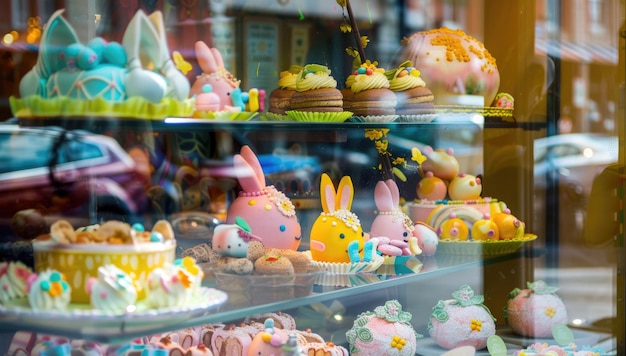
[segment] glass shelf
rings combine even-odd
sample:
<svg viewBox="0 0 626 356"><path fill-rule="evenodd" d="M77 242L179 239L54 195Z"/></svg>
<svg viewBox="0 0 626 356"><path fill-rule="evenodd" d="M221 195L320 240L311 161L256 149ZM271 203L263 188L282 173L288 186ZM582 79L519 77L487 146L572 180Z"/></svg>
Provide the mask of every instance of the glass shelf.
<svg viewBox="0 0 626 356"><path fill-rule="evenodd" d="M252 315L293 309L317 303L325 302L390 289L452 274L480 266L514 258L517 254L485 258L484 256L459 256L445 255L428 257L420 256L419 261L431 267L416 272L400 275L376 274L355 275L350 286L330 286L313 284L311 292L306 295L298 297L276 296L276 301L269 301L258 304L252 303L248 305L232 305L228 303L205 312L192 312L170 313L165 317L155 314L142 317L112 319L108 317L106 323L99 322L97 318L83 317L69 317L59 324L58 318L23 318L18 315L4 315L0 310L0 333L12 333L18 331L28 331L113 344L125 342L134 338L211 323L228 323L238 321ZM215 287L215 281L209 278L205 280L205 287Z"/></svg>

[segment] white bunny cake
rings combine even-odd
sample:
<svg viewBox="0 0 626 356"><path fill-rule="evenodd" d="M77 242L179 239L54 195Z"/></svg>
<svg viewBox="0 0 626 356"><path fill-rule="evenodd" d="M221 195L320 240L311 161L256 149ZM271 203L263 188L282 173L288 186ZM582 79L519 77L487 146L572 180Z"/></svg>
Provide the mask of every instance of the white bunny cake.
<svg viewBox="0 0 626 356"><path fill-rule="evenodd" d="M168 116L189 116L193 111L193 100L189 100L190 82L176 66L170 57L165 35L162 13L158 11L148 15L141 11L137 12L128 25L124 33L122 43L110 42L97 36L85 44L81 43L73 27L63 16L64 10L58 10L50 18L43 31L41 45L36 64L22 79L19 87L20 99L11 98L11 104L14 115L20 117L83 116L107 116L149 118L160 118Z"/></svg>
<svg viewBox="0 0 626 356"><path fill-rule="evenodd" d="M301 229L294 206L288 197L271 185L266 185L264 173L260 163L256 155L249 146L243 146L240 153L234 156L233 160L236 177L242 190L229 207L227 213L226 224L233 224L238 216L247 222L253 234L259 237L266 248L298 250L302 236Z"/></svg>

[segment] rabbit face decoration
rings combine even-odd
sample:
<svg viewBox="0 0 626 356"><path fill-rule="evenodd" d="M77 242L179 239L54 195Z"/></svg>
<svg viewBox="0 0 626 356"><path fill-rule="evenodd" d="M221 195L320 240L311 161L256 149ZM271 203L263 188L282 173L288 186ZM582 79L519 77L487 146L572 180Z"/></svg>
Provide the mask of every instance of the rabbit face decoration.
<svg viewBox="0 0 626 356"><path fill-rule="evenodd" d="M226 223L231 224L235 222L236 217L240 217L248 223L251 232L261 238L263 245L267 248L273 248L297 250L301 240L301 227L296 216L295 208L289 198L272 186L266 186L264 173L257 157L249 146L243 146L240 153L233 157L236 176L242 189L239 195L228 208Z"/></svg>
<svg viewBox="0 0 626 356"><path fill-rule="evenodd" d="M350 211L354 193L352 182L349 176L344 176L340 181L338 190L336 192L332 181L328 175L324 173L321 178L320 190L322 207L323 211L312 226L310 246L312 259L316 261L344 263L372 260L375 253L373 244L379 242L375 239L366 241L359 219L354 213Z"/></svg>
<svg viewBox="0 0 626 356"><path fill-rule="evenodd" d="M235 224L221 224L215 227L212 242L212 248L222 256L229 256L239 258L243 258L247 257L248 251L248 245L251 240L260 241L260 238L252 234L249 226L244 220L239 217L235 217Z"/></svg>
<svg viewBox="0 0 626 356"><path fill-rule="evenodd" d="M216 94L219 99L219 107L217 111L238 111L243 110L245 106L241 97L240 81L235 78L224 66L224 62L221 54L217 48L210 48L204 41L197 41L194 47L198 63L202 69L203 73L197 77L189 92L191 96L207 93L207 88L210 88L211 92Z"/></svg>
<svg viewBox="0 0 626 356"><path fill-rule="evenodd" d="M414 225L410 218L399 208L399 189L396 183L391 179L384 181L379 181L375 188L375 203L379 212L372 223L370 233L371 237L378 238L379 242L378 247L378 251L387 256L414 255L421 254L421 250L419 246Z"/></svg>
<svg viewBox="0 0 626 356"><path fill-rule="evenodd" d="M122 44L107 41L98 37L91 40L85 45L81 44L75 31L71 25L62 15L64 10L58 10L51 17L44 29L36 64L24 77L20 82L19 91L22 98L37 94L43 98L68 97L73 99L86 100L101 98L108 101L120 102L135 96L141 97L151 102L158 103L165 98L171 98L182 101L188 97L190 85L187 79L173 64L170 58L165 36L162 14L158 11L147 17L142 11L138 11L129 24L124 34ZM156 64L156 69L145 69Z"/></svg>

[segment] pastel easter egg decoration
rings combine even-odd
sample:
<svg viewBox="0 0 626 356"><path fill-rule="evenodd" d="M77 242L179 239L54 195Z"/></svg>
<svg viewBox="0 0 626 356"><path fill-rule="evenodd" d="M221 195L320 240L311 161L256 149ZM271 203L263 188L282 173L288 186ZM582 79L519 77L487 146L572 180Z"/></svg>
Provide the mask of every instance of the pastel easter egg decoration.
<svg viewBox="0 0 626 356"><path fill-rule="evenodd" d="M233 159L234 167L234 172L241 188L238 196L230 205L227 211L226 224L234 224L237 216L247 222L252 232L262 240L265 247L297 250L301 240L301 227L297 217L295 207L290 199L272 185L266 185L264 173L258 158L249 146L243 146L239 154L235 155Z"/></svg>
<svg viewBox="0 0 626 356"><path fill-rule="evenodd" d="M102 54L103 61L112 65L120 67L124 67L127 61L127 56L126 52L124 48L120 43L116 42L108 42L104 48Z"/></svg>
<svg viewBox="0 0 626 356"><path fill-rule="evenodd" d="M493 214L491 219L493 220L498 227L499 234L500 240L504 240L519 239L523 238L525 230L525 224L513 215L511 214L509 209L506 209L502 212L498 212Z"/></svg>
<svg viewBox="0 0 626 356"><path fill-rule="evenodd" d="M441 178L442 180L449 181L458 175L460 169L458 161L454 156L454 150L451 148L445 150L443 149L433 149L430 145L423 148L423 154L428 158L421 164L420 169L424 172L432 172L434 176Z"/></svg>
<svg viewBox="0 0 626 356"><path fill-rule="evenodd" d="M202 93L196 95L195 102L195 106L197 110L202 111L212 112L219 111L221 103L221 99L217 94L213 92L213 87L209 84L205 84L202 89Z"/></svg>
<svg viewBox="0 0 626 356"><path fill-rule="evenodd" d="M362 258L365 238L359 218L350 209L353 201L354 191L351 178L347 176L343 176L336 191L329 174L324 173L321 177L320 191L321 201L323 211L313 224L310 237L311 255L314 261L335 262L350 262L354 259Z"/></svg>
<svg viewBox="0 0 626 356"><path fill-rule="evenodd" d="M471 229L471 236L473 240L480 241L495 241L499 240L499 230L497 224L490 218L490 214L486 213L488 214L484 214L484 218L476 221L473 225Z"/></svg>
<svg viewBox="0 0 626 356"><path fill-rule="evenodd" d="M465 201L472 200L477 200L480 198L482 191L482 186L480 178L470 174L460 173L451 180L448 187L448 194L451 200L461 200Z"/></svg>
<svg viewBox="0 0 626 356"><path fill-rule="evenodd" d="M444 221L440 228L438 232L439 238L443 240L464 241L468 240L469 236L469 229L466 223L462 219L458 217L457 218L455 213L451 213L448 220Z"/></svg>
<svg viewBox="0 0 626 356"><path fill-rule="evenodd" d="M235 224L221 224L215 227L212 239L212 248L221 255L242 258L247 257L248 249L248 245L250 241L261 241L261 238L253 234L250 227L242 217L235 217Z"/></svg>
<svg viewBox="0 0 626 356"><path fill-rule="evenodd" d="M447 191L448 187L445 181L438 177L434 176L433 172L425 172L424 176L417 185L416 190L417 194L420 199L435 201L438 200L444 200L447 196Z"/></svg>

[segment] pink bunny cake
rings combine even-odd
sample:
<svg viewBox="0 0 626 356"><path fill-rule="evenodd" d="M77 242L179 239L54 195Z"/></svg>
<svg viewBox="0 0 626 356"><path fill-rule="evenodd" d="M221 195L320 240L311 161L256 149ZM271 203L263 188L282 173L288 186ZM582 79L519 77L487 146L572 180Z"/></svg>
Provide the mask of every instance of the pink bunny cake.
<svg viewBox="0 0 626 356"><path fill-rule="evenodd" d="M416 188L418 198L408 206L409 214L413 222L421 222L433 228L440 240L453 241L493 241L523 239L525 235L524 223L511 214L505 203L489 197L482 197L482 178L470 174L462 173L458 162L455 157L453 149L434 149L427 145L422 152L416 149L422 177Z"/></svg>
<svg viewBox="0 0 626 356"><path fill-rule="evenodd" d="M310 252L313 262L330 272L339 273L351 273L374 270L382 264L383 260L376 252L378 240L374 238L367 240L364 233L359 219L356 214L350 211L354 194L353 184L349 176L343 176L336 191L330 176L325 173L321 176L320 190L321 204L323 210L313 224L310 236Z"/></svg>
<svg viewBox="0 0 626 356"><path fill-rule="evenodd" d="M189 116L193 110L193 101L188 99L190 87L189 81L175 65L170 57L166 39L162 13L158 11L148 15L140 10L136 13L125 30L121 44L96 37L84 44L80 42L74 28L63 16L63 10L58 10L50 18L43 31L40 48L35 66L21 79L19 87L20 99L11 98L12 111L17 117L84 116L108 116L148 118L160 118L168 116Z"/></svg>
<svg viewBox="0 0 626 356"><path fill-rule="evenodd" d="M190 90L190 95L196 99L195 104L196 112L194 116L202 117L203 113L208 112L218 112L222 111L231 112L240 112L244 111L253 112L264 111L265 91L254 88L244 93L240 87L241 81L225 68L223 58L220 52L217 48L210 48L204 41L197 41L194 47L198 63L203 72L197 77Z"/></svg>
<svg viewBox="0 0 626 356"><path fill-rule="evenodd" d="M389 179L385 181L379 181L376 185L374 195L375 204L378 210L378 214L373 220L370 231L370 236L378 239L378 252L385 256L387 261L392 261L398 256L418 255L423 252L422 247L426 249L425 254L431 255L435 252L438 240L436 235L433 230L417 228L411 220L400 208L400 201L399 189L394 180Z"/></svg>
<svg viewBox="0 0 626 356"><path fill-rule="evenodd" d="M289 199L272 185L267 186L265 182L265 176L258 158L248 146L244 146L239 154L234 156L235 173L242 190L229 207L227 213L226 224L234 224L238 216L247 222L252 233L260 238L264 246L273 248L297 250L301 240L301 227L296 215L295 207Z"/></svg>

